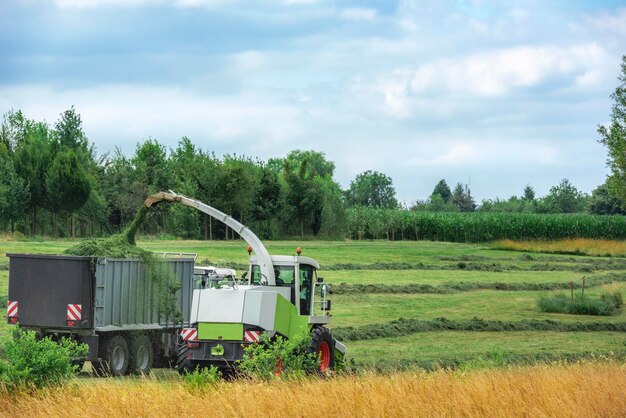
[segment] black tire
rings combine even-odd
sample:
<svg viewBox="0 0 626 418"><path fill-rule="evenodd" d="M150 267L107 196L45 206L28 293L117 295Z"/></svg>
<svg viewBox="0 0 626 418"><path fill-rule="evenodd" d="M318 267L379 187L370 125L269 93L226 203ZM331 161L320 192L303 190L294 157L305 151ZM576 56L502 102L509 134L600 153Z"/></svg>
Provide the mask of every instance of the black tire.
<svg viewBox="0 0 626 418"><path fill-rule="evenodd" d="M125 375L129 370L129 362L130 358L128 347L125 339L118 335L108 338L105 342L100 353L101 361L93 362L92 365L94 372L97 376L112 376L117 377Z"/></svg>
<svg viewBox="0 0 626 418"><path fill-rule="evenodd" d="M191 360L187 359L187 356L189 349L186 342L181 339L183 338L179 336L177 347L176 365L176 369L178 373L182 375L194 372L195 366Z"/></svg>
<svg viewBox="0 0 626 418"><path fill-rule="evenodd" d="M72 360L71 363L74 368L75 366L74 372L75 374L79 374L82 370L84 366L85 362L85 359L81 359L77 360Z"/></svg>
<svg viewBox="0 0 626 418"><path fill-rule="evenodd" d="M316 372L323 373L334 368L334 342L330 330L323 326L318 326L313 329L311 335L311 342L309 348L309 353L314 353L318 354L323 352L319 368ZM328 351L325 352L324 345ZM328 356L328 358L324 357Z"/></svg>
<svg viewBox="0 0 626 418"><path fill-rule="evenodd" d="M153 349L151 341L147 335L135 335L130 341L129 348L130 372L134 374L141 374L145 375L149 374L153 363Z"/></svg>

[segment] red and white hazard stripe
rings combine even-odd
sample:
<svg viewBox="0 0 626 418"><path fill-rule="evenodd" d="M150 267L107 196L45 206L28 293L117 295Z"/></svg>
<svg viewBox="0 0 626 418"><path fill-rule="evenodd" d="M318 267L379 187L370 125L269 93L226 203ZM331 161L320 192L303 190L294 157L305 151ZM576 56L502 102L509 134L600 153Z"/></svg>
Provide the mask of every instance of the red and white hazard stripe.
<svg viewBox="0 0 626 418"><path fill-rule="evenodd" d="M183 341L194 341L198 339L198 334L196 329L194 328L184 328L181 333L181 338L182 336Z"/></svg>
<svg viewBox="0 0 626 418"><path fill-rule="evenodd" d="M80 304L68 304L67 307L67 317L66 319L70 321L76 321L81 320L82 316L82 305Z"/></svg>
<svg viewBox="0 0 626 418"><path fill-rule="evenodd" d="M244 342L253 343L258 343L260 339L260 331L245 331L244 334Z"/></svg>
<svg viewBox="0 0 626 418"><path fill-rule="evenodd" d="M18 315L18 302L16 301L8 301L7 304L7 316L10 317L17 317Z"/></svg>

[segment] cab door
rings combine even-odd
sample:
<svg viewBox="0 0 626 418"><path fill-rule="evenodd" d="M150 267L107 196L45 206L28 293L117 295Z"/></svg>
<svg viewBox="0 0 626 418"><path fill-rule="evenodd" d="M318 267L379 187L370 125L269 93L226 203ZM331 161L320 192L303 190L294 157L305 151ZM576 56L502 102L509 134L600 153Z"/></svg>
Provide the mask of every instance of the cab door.
<svg viewBox="0 0 626 418"><path fill-rule="evenodd" d="M313 266L305 264L300 264L299 269L299 299L300 315L311 315L311 304L313 281L316 274L316 270Z"/></svg>

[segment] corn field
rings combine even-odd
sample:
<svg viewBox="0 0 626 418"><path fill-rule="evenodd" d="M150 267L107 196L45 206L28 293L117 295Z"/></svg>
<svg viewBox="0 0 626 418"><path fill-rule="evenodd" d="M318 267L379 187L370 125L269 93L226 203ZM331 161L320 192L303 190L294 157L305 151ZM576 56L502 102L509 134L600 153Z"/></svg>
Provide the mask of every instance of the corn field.
<svg viewBox="0 0 626 418"><path fill-rule="evenodd" d="M582 214L531 214L509 213L479 213L414 212L403 210L360 208L348 209L348 236L353 239L425 240L456 242L483 242L507 239L513 240L532 239L550 240L568 238L582 238L626 240L626 216L605 216Z"/></svg>

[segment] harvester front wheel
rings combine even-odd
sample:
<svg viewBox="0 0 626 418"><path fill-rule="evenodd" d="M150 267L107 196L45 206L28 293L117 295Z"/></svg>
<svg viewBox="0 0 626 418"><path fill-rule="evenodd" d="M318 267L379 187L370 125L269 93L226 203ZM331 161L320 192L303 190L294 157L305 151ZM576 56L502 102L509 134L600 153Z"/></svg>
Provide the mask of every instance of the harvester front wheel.
<svg viewBox="0 0 626 418"><path fill-rule="evenodd" d="M182 340L182 337L179 336L177 347L176 370L182 375L194 372L194 366L187 356L189 349L186 341Z"/></svg>
<svg viewBox="0 0 626 418"><path fill-rule="evenodd" d="M319 358L320 361L319 366L319 372L323 374L334 367L334 342L330 330L322 326L317 326L312 331L312 336L309 351L316 354Z"/></svg>

